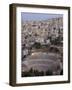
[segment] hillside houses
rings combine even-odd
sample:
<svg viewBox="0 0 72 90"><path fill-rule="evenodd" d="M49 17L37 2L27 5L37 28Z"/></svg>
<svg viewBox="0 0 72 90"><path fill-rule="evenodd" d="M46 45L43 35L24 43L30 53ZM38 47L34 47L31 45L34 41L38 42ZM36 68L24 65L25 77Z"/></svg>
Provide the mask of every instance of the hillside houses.
<svg viewBox="0 0 72 90"><path fill-rule="evenodd" d="M54 39L58 37L63 38L63 18L61 17L59 18L54 18L49 20L35 21L26 21L23 23L22 24L22 44L33 44L35 42L40 42L42 45L42 43L46 43L46 40L48 45L48 41L47 41L49 38Z"/></svg>

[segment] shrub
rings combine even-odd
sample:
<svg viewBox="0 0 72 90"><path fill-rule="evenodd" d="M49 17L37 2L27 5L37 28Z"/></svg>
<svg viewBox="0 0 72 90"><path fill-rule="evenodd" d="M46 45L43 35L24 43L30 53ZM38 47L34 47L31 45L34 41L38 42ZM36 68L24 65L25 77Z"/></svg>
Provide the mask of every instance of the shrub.
<svg viewBox="0 0 72 90"><path fill-rule="evenodd" d="M36 42L33 44L34 49L35 48L38 49L42 47L40 43Z"/></svg>
<svg viewBox="0 0 72 90"><path fill-rule="evenodd" d="M46 71L46 75L53 75L52 71L48 70Z"/></svg>

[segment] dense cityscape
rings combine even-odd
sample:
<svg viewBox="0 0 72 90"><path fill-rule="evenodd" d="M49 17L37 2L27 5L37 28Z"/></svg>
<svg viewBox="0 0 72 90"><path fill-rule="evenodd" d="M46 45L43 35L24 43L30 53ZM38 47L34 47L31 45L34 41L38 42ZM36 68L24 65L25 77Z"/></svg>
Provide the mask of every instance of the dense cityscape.
<svg viewBox="0 0 72 90"><path fill-rule="evenodd" d="M48 20L32 21L28 21L22 22L21 40L22 44L21 43L22 47L22 77L27 76L38 76L53 75L63 75L63 18L61 17L57 18L53 18Z"/></svg>

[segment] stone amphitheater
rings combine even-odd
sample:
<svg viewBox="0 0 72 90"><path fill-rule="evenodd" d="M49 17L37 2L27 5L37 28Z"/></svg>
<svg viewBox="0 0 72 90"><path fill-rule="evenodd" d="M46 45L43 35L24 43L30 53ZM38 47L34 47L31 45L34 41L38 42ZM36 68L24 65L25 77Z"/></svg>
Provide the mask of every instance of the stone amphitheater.
<svg viewBox="0 0 72 90"><path fill-rule="evenodd" d="M62 69L62 64L59 58L60 58L60 55L59 54L51 53L39 52L35 53L37 52L33 53L32 54L32 55L27 57L25 60L25 61L22 62L22 72L27 71L28 71L32 68L34 70L42 71L46 72L47 70L51 71L56 74L60 74L60 73Z"/></svg>

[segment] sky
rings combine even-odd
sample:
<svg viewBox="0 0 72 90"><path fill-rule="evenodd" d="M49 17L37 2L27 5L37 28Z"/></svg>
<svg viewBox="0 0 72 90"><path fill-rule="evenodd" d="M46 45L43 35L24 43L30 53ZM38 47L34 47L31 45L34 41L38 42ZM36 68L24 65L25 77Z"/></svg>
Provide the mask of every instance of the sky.
<svg viewBox="0 0 72 90"><path fill-rule="evenodd" d="M44 13L33 13L21 12L21 19L23 22L26 21L33 21L31 20L37 21L42 20L46 20L54 18L62 17L64 15L60 14L50 14L46 13L48 14Z"/></svg>

